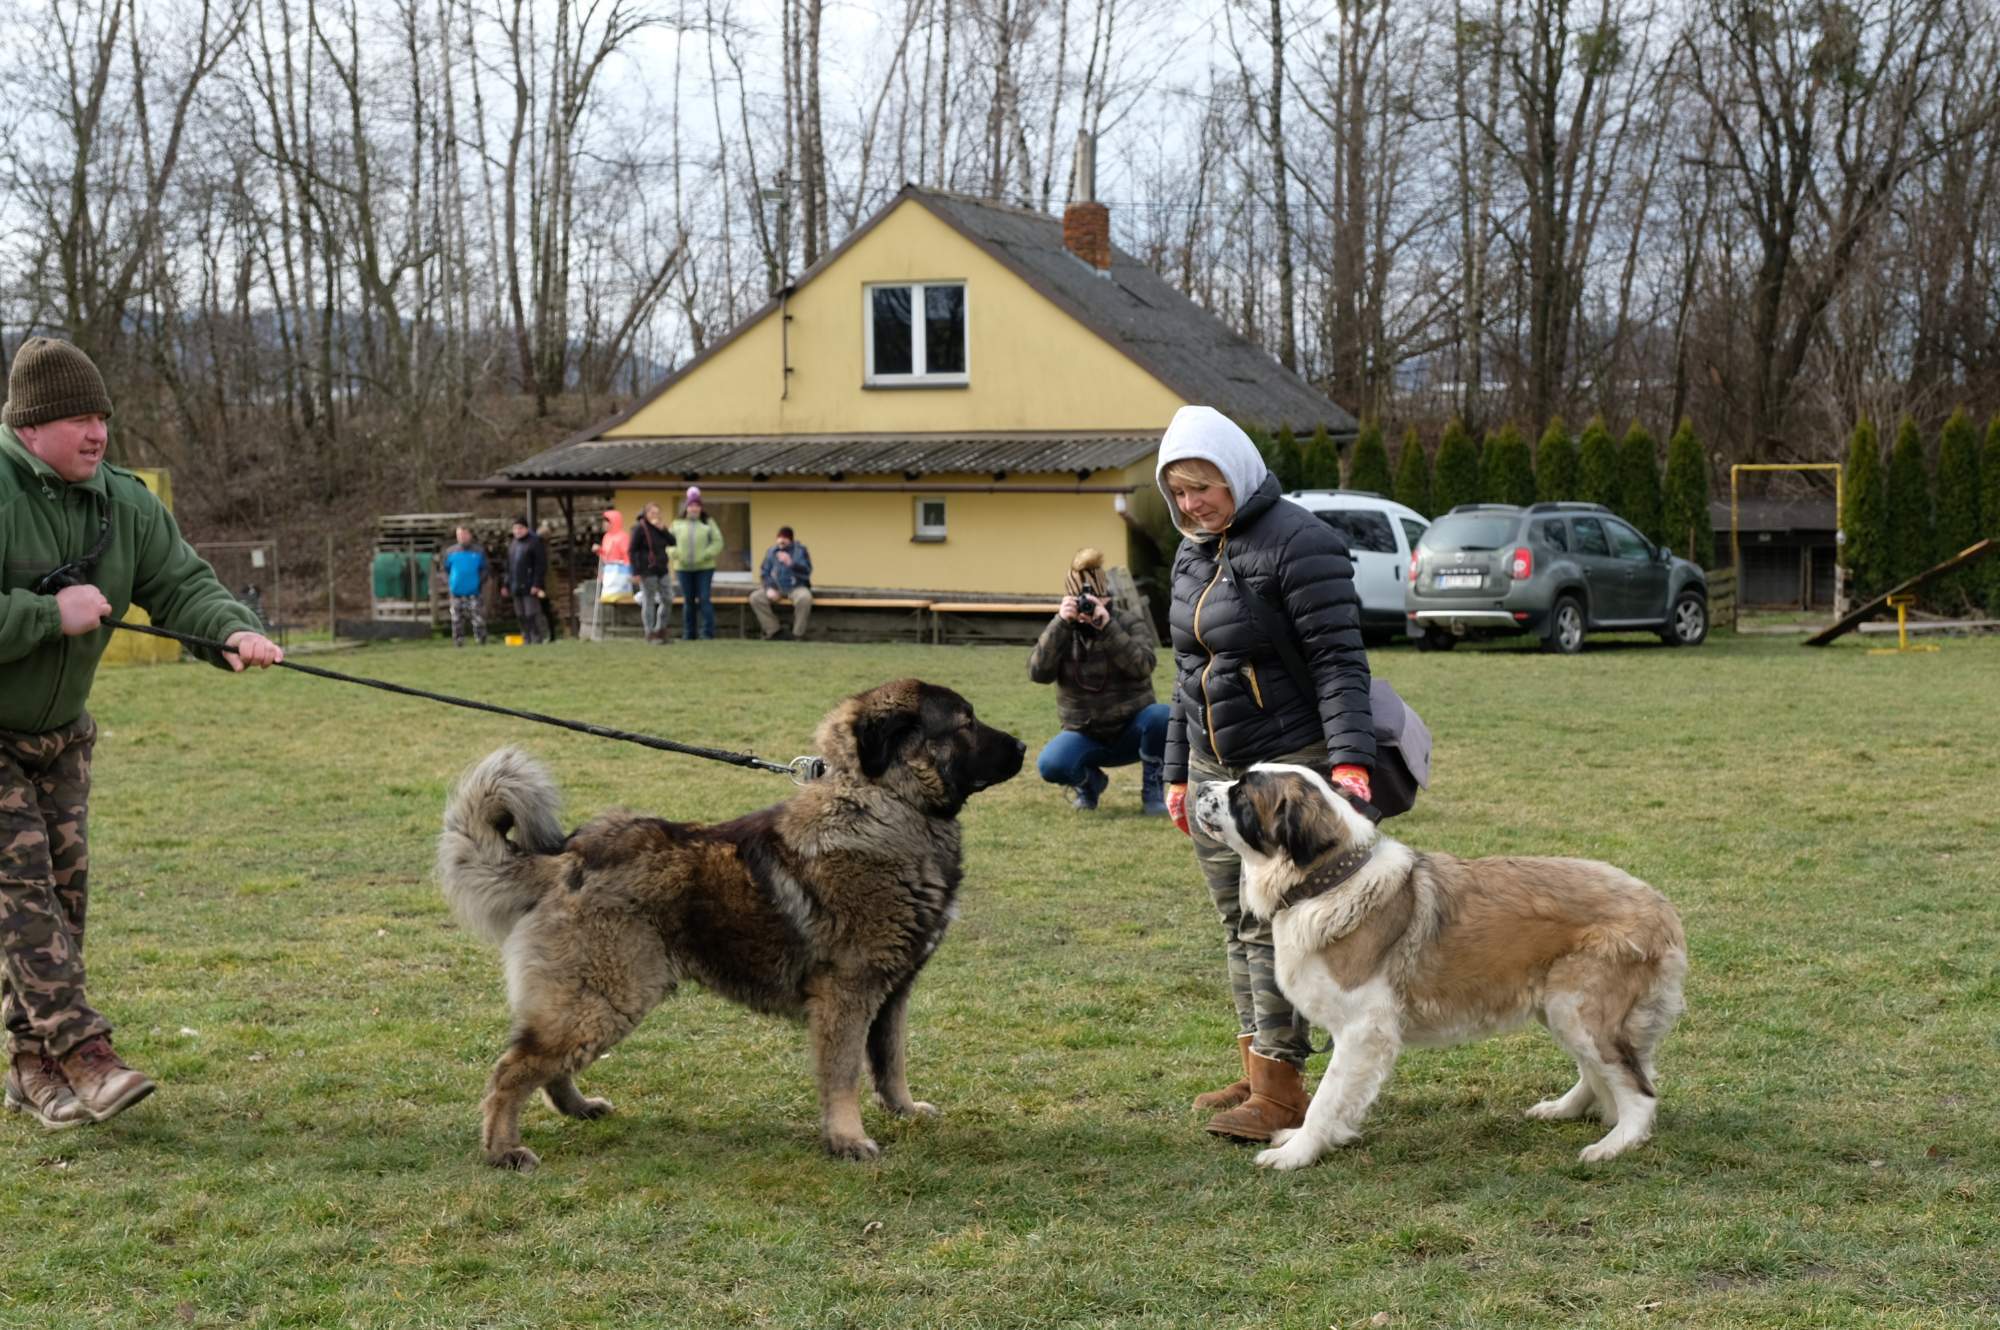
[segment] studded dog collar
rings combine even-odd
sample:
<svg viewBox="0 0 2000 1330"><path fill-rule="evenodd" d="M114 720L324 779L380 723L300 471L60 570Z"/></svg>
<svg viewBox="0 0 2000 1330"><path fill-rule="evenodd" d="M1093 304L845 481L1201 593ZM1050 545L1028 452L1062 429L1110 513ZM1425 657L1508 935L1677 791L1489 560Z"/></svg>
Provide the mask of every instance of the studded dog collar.
<svg viewBox="0 0 2000 1330"><path fill-rule="evenodd" d="M1304 879L1279 897L1273 915L1336 889L1352 877L1372 858L1373 845L1349 850L1310 872Z"/></svg>

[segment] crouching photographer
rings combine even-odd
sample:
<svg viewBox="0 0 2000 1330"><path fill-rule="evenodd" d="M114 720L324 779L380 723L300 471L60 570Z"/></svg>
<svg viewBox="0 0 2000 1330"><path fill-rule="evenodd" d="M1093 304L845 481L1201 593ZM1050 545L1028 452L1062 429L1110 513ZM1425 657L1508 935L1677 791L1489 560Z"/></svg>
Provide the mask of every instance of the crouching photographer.
<svg viewBox="0 0 2000 1330"><path fill-rule="evenodd" d="M1062 731L1044 746L1037 761L1043 780L1068 787L1073 808L1093 811L1110 781L1105 769L1140 763L1143 812L1158 815L1166 813L1166 798L1161 776L1169 708L1156 702L1152 684L1156 656L1154 638L1142 602L1112 595L1105 580L1100 551L1084 548L1073 560L1060 608L1038 640L1028 663L1032 682L1055 684Z"/></svg>

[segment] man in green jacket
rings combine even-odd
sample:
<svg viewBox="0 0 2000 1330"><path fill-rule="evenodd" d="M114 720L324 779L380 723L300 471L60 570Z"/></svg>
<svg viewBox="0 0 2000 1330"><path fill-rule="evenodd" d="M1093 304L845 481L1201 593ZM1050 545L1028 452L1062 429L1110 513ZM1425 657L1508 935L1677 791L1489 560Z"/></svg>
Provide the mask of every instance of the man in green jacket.
<svg viewBox="0 0 2000 1330"><path fill-rule="evenodd" d="M211 662L234 671L278 663L283 654L182 537L169 512L132 472L104 463L111 404L100 374L84 352L62 340L36 336L16 351L0 416L0 1018L8 1040L4 1103L54 1128L107 1119L151 1093L155 1085L111 1050L109 1022L85 1001L82 950L88 881L87 809L95 725L85 708L97 664L114 630L104 625L136 603L167 628L227 645Z"/></svg>

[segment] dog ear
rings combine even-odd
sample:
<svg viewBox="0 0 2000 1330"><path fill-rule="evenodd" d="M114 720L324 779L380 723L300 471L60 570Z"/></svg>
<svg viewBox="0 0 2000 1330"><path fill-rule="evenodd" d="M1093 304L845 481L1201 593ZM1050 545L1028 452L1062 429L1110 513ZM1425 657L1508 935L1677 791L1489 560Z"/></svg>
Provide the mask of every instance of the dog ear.
<svg viewBox="0 0 2000 1330"><path fill-rule="evenodd" d="M1341 839L1339 821L1316 791L1288 789L1282 803L1276 825L1277 840L1294 864L1309 864L1336 847Z"/></svg>
<svg viewBox="0 0 2000 1330"><path fill-rule="evenodd" d="M864 716L856 720L852 728L861 772L868 780L876 778L889 768L909 735L919 727L918 719L906 712L898 711L886 715Z"/></svg>

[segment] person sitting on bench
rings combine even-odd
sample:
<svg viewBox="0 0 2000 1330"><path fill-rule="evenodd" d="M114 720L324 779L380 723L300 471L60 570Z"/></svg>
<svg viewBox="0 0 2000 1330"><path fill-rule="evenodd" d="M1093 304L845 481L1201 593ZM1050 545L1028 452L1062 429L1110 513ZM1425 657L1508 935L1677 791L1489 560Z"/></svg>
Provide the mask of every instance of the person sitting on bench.
<svg viewBox="0 0 2000 1330"><path fill-rule="evenodd" d="M812 564L808 548L795 540L791 526L780 526L774 543L764 554L760 571L761 584L748 598L749 605L756 617L766 640L805 639L812 606L811 580ZM787 599L792 607L792 623L788 632L780 623L772 604L773 599Z"/></svg>

